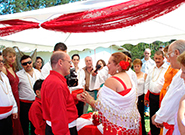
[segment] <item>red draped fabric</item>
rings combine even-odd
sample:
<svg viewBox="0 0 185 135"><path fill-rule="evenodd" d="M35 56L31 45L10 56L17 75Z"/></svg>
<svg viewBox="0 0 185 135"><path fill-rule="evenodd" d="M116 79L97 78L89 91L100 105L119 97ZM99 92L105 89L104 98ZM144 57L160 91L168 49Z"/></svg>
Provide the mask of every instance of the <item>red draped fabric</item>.
<svg viewBox="0 0 185 135"><path fill-rule="evenodd" d="M1 37L5 36L10 35L14 33L15 33L28 29L39 28L39 23L29 21L25 21L16 19L14 20L12 20L0 21L0 24L6 25L10 25L5 27L0 28L0 36L3 36Z"/></svg>
<svg viewBox="0 0 185 135"><path fill-rule="evenodd" d="M74 13L63 15L53 20L43 23L41 26L46 29L58 31L69 32L77 33L80 32L92 32L105 31L107 30L120 28L134 25L140 23L144 21L150 20L163 15L177 8L181 3L185 1L185 0L131 0L126 2L100 9L89 11L82 12L78 13Z"/></svg>
<svg viewBox="0 0 185 135"><path fill-rule="evenodd" d="M65 32L79 33L82 32L94 32L103 31L120 28L134 25L145 21L150 20L163 15L172 11L179 7L185 0L131 0L126 2L99 9L85 11L81 12L65 14L59 17L52 20L47 21L41 24L41 27L50 30ZM37 28L39 27L38 23L26 21L18 20L10 20L6 21L0 21L0 24L8 24L11 26L0 28L0 36L4 36L8 35L24 30L28 29Z"/></svg>

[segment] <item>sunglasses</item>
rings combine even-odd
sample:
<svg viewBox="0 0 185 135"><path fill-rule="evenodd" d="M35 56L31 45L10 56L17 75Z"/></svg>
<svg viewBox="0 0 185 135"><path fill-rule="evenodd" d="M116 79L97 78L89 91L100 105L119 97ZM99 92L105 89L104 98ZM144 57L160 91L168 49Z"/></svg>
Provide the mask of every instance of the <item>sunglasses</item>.
<svg viewBox="0 0 185 135"><path fill-rule="evenodd" d="M23 66L26 66L27 64L31 64L32 62L33 61L30 61L22 63Z"/></svg>

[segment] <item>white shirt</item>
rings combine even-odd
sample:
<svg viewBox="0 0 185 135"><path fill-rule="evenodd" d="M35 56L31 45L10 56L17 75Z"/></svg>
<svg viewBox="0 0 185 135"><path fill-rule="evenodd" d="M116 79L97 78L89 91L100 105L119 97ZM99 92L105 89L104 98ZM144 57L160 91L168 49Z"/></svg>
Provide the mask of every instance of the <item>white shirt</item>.
<svg viewBox="0 0 185 135"><path fill-rule="evenodd" d="M100 70L98 70L98 74L96 75L96 79L94 84L94 88L91 89L96 89L100 88L100 87L104 82L105 84L106 79L107 79L112 75L108 74L108 70L107 66L105 66Z"/></svg>
<svg viewBox="0 0 185 135"><path fill-rule="evenodd" d="M149 60L146 61L144 58L140 61L142 61L142 67L141 71L144 73L148 74L149 69L155 65L155 61L153 60L149 57Z"/></svg>
<svg viewBox="0 0 185 135"><path fill-rule="evenodd" d="M98 89L99 88L101 84L103 84L106 80L107 79L112 76L109 74L108 73L108 69L106 65L104 68L97 72L99 73L96 75L96 79L94 85L92 89ZM137 76L134 71L130 68L127 72L126 70L126 72L133 81L137 87Z"/></svg>
<svg viewBox="0 0 185 135"><path fill-rule="evenodd" d="M145 79L144 78L145 74L143 74L143 76L141 78L137 79L137 89L136 87L137 91L137 96L140 96L146 93L144 90L145 90Z"/></svg>
<svg viewBox="0 0 185 135"><path fill-rule="evenodd" d="M48 62L42 67L41 72L41 79L45 79L50 73L50 69L51 71L52 69L50 62Z"/></svg>
<svg viewBox="0 0 185 135"><path fill-rule="evenodd" d="M149 89L151 91L149 92L156 93L160 93L161 90L163 86L164 82L165 78L164 80L164 75L167 69L168 69L168 66L165 62L161 67L157 68L159 67L155 66L148 71L148 73L145 83L145 91L146 93Z"/></svg>
<svg viewBox="0 0 185 135"><path fill-rule="evenodd" d="M33 77L29 74L23 69L19 71L16 73L19 78L19 83L18 87L19 91L19 99L31 101L34 101L35 100L35 96L36 96L33 89L33 86L36 81L36 80L40 79L41 74L39 70L38 72L38 70L33 68L34 72L33 70Z"/></svg>
<svg viewBox="0 0 185 135"><path fill-rule="evenodd" d="M79 69L77 72L78 84L77 86L73 87L69 87L70 92L71 92L78 89L84 89L85 81L85 73L83 69Z"/></svg>
<svg viewBox="0 0 185 135"><path fill-rule="evenodd" d="M135 72L134 72L130 67L128 71L125 72L129 75L130 79L132 79L135 84L136 87L137 85L137 76Z"/></svg>
<svg viewBox="0 0 185 135"><path fill-rule="evenodd" d="M13 113L17 113L18 109L17 108L17 104L12 93L12 90L10 85L9 80L6 75L2 72L0 72L0 75L3 81L0 80L0 107L4 107L13 106L12 110L6 113L2 114L0 114L0 120L4 119L11 115Z"/></svg>
<svg viewBox="0 0 185 135"><path fill-rule="evenodd" d="M160 108L156 113L156 115L155 122L160 123L166 122L173 125L175 124L175 113L178 111L179 105L180 100L185 93L185 86L184 81L180 76L182 72L180 69L175 76L173 78L168 90L161 103L161 107ZM163 134L166 133L167 130L164 127L164 131Z"/></svg>

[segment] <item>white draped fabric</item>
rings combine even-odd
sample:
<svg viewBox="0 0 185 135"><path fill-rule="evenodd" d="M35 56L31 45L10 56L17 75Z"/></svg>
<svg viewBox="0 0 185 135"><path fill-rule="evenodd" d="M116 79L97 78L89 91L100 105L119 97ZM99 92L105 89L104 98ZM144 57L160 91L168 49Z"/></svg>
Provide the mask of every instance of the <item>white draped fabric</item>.
<svg viewBox="0 0 185 135"><path fill-rule="evenodd" d="M177 74L174 76L170 85L168 91L163 99L161 103L161 105L160 109L156 112L156 116L155 120L157 123L161 123L166 122L171 125L174 125L175 123L175 114L178 110L179 104L179 102L181 98L185 93L185 85L183 80L180 76L182 71L180 69ZM164 127L164 131L163 134L165 135L165 134L167 131Z"/></svg>
<svg viewBox="0 0 185 135"><path fill-rule="evenodd" d="M112 128L117 128L113 125L119 126L123 128L130 129L138 129L138 133L139 131L139 129L140 115L137 109L136 104L137 99L136 96L136 89L135 85L132 80L132 82L133 86L130 92L127 94L123 96L109 88L104 85L100 90L98 94L98 98L95 104L96 104L96 108L100 111L103 116L101 116L102 118L103 124L104 124L103 117L105 117L111 124ZM106 124L108 124L107 122ZM123 130L122 132L124 132Z"/></svg>

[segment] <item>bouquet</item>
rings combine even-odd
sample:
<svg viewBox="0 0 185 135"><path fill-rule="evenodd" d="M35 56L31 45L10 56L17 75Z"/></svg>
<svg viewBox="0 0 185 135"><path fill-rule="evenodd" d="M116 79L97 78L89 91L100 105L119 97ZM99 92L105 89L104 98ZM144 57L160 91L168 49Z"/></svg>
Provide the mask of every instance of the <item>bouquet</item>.
<svg viewBox="0 0 185 135"><path fill-rule="evenodd" d="M99 116L98 111L94 111L96 112L93 112L92 119L93 124L96 126L99 126L97 125L101 124L100 114Z"/></svg>

